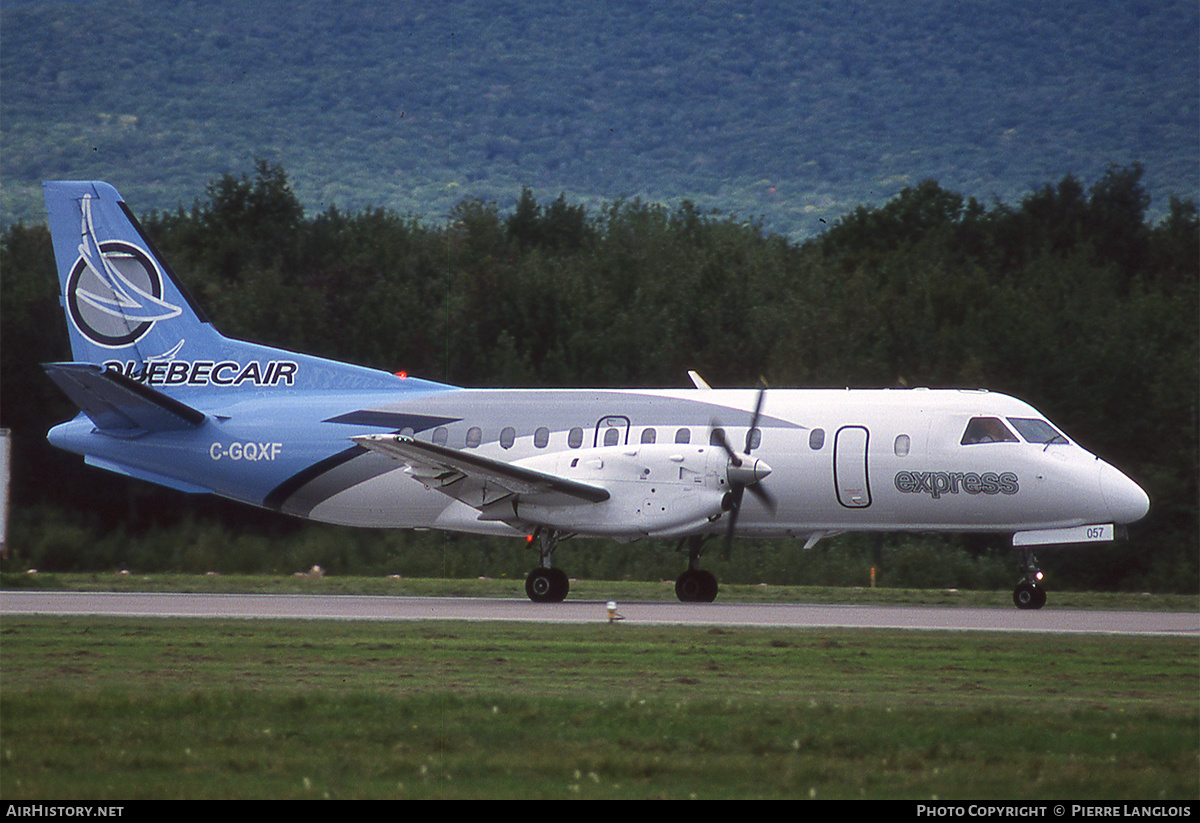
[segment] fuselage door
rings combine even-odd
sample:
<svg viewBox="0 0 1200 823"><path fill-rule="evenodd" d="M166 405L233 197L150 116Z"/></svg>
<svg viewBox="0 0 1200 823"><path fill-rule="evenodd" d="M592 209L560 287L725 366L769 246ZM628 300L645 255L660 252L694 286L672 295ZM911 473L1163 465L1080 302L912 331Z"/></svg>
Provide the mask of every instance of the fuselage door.
<svg viewBox="0 0 1200 823"><path fill-rule="evenodd" d="M623 445L628 444L629 433L631 423L628 417L621 415L612 415L601 418L596 424L593 447Z"/></svg>
<svg viewBox="0 0 1200 823"><path fill-rule="evenodd" d="M869 439L869 431L863 426L844 426L836 432L834 447L834 481L839 502L846 508L865 508L870 506L871 500L867 462Z"/></svg>

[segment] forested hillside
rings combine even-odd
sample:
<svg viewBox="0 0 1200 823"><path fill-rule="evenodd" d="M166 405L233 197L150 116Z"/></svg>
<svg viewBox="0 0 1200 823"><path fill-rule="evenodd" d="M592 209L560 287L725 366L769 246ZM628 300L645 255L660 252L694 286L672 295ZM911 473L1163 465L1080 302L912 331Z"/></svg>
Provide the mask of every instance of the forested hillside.
<svg viewBox="0 0 1200 823"><path fill-rule="evenodd" d="M63 177L108 179L141 208L173 209L213 178L243 171L259 156L286 166L301 203L311 212L382 207L440 222L466 196L513 207L524 186L596 210L625 198L674 204L683 200L762 222L768 230L796 239L810 237L859 204L880 205L925 178L986 203L1017 201L1032 187L1070 173L1091 186L1110 164L1143 163L1156 220L1165 216L1170 194L1194 199L1200 191L1196 73L1200 8L1193 0L1027 1L964 5L950 0L874 0L870 2L637 2L449 0L437 3L296 0L285 4L130 0L7 1L0 10L0 81L0 223L41 221L40 180Z"/></svg>
<svg viewBox="0 0 1200 823"><path fill-rule="evenodd" d="M527 190L510 210L481 199L461 199L445 221L430 222L382 209L304 211L283 168L261 161L251 174L220 176L189 208L144 214L145 226L217 326L228 334L461 385L686 385L686 369L698 369L713 385L829 386L985 387L1026 398L1086 447L1105 456L1148 488L1154 508L1126 545L1043 557L1057 587L1182 591L1197 589L1198 363L1200 225L1195 204L1172 199L1167 218L1151 222L1141 167L1112 167L1091 187L1070 176L1034 189L1017 203L981 203L928 180L909 187L879 207L858 207L803 244L685 201L670 207L630 199L597 209ZM296 569L299 562L321 562L331 568L412 571L411 556L432 551L428 537L304 529L275 515L164 491L97 472L45 445L46 428L75 414L37 365L69 357L47 232L42 225L17 225L0 236L2 394L0 414L16 438L14 562L64 568ZM847 583L859 573L838 566L838 540L829 548L740 553L722 579ZM978 561L999 558L998 543L935 541L940 552L916 582L1007 587L1008 579L978 578ZM440 572L521 574L522 563L488 541L467 541L448 565L443 542ZM596 574L659 574L637 547L609 549L616 565L579 563ZM897 586L903 563L884 560L881 579ZM888 552L927 545L887 542Z"/></svg>

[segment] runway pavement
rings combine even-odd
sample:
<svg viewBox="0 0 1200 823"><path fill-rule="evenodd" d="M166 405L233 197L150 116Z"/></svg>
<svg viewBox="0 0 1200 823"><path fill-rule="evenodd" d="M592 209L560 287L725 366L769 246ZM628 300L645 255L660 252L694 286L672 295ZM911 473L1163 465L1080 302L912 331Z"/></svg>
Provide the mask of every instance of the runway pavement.
<svg viewBox="0 0 1200 823"><path fill-rule="evenodd" d="M0 615L35 614L210 618L277 618L400 621L437 620L512 621L583 624L609 622L610 612L607 601L569 601L558 604L538 604L522 599L304 595L61 592L0 590ZM1022 611L1014 609L892 606L841 606L793 604L701 604L673 602L617 602L615 612L625 625L682 625L888 629L1099 634L1200 637L1200 613L1055 610Z"/></svg>

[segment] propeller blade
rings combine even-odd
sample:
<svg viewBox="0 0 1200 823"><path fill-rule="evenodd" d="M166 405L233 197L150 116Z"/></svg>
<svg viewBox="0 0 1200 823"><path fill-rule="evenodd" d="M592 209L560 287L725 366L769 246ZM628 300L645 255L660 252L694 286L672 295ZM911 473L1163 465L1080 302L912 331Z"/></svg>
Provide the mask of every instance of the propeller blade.
<svg viewBox="0 0 1200 823"><path fill-rule="evenodd" d="M746 488L770 511L773 516L776 512L776 502L772 495L763 488L760 482Z"/></svg>
<svg viewBox="0 0 1200 823"><path fill-rule="evenodd" d="M729 513L723 555L725 559L729 558L744 494L747 489L774 515L776 508L775 499L761 486L760 479L770 473L770 468L756 460L751 463L753 477L746 477L746 472L730 472L735 476L730 478L730 491L728 497ZM730 465L735 469L742 469L744 458L750 456L754 443L754 434L757 429L764 403L767 386L764 379L756 399L742 455L734 451L718 421L712 420L713 439L717 440L729 457Z"/></svg>
<svg viewBox="0 0 1200 823"><path fill-rule="evenodd" d="M716 419L711 420L711 431L714 438L718 440L720 444L726 452L732 464L736 467L740 467L742 463L740 456L734 451L725 434L724 430Z"/></svg>
<svg viewBox="0 0 1200 823"><path fill-rule="evenodd" d="M752 439L760 418L766 390L765 382L760 389L756 399L756 405L750 422L750 426L747 432L744 453L749 454L751 450Z"/></svg>
<svg viewBox="0 0 1200 823"><path fill-rule="evenodd" d="M723 553L723 558L728 560L730 556L737 521L741 506L742 498L745 487L738 483L731 492L729 521L727 529Z"/></svg>

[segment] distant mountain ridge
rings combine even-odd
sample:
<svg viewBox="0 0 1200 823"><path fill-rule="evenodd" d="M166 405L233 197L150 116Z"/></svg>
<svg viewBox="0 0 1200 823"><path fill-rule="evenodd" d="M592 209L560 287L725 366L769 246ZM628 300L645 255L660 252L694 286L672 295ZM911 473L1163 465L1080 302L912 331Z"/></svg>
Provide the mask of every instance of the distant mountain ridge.
<svg viewBox="0 0 1200 823"><path fill-rule="evenodd" d="M7 3L0 12L4 40L0 55L0 222L42 220L39 180L56 177L106 177L143 208L170 210L203 194L203 185L223 173L249 171L259 156L284 165L306 209L384 207L438 222L465 196L512 204L523 189L592 206L624 198L693 203L763 222L768 229L796 238L814 234L861 203L877 204L925 178L982 200L1017 200L1035 186L1072 174L1091 182L1111 164L1143 163L1157 213L1172 194L1195 199L1200 192L1198 6L1193 2L1031 2L965 5L941 0L806 3L560 2L334 3L226 4L210 0L181 4L79 0L59 3Z"/></svg>

